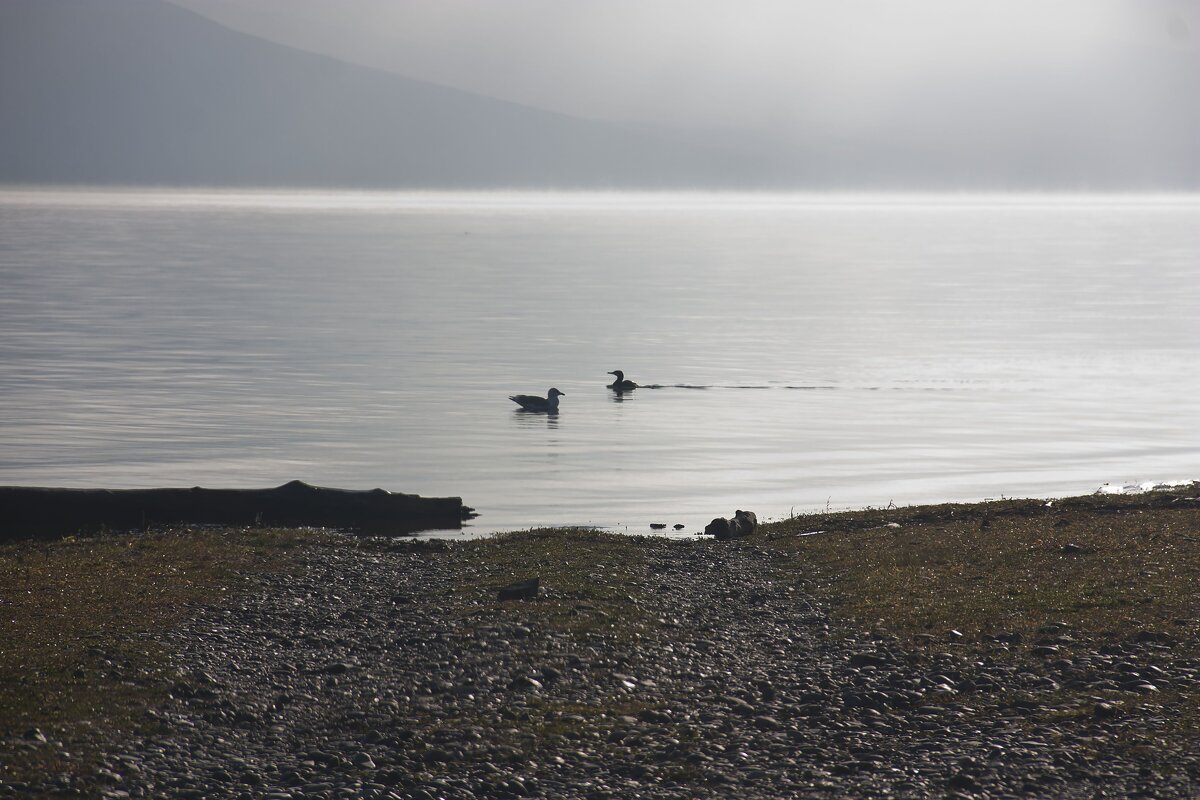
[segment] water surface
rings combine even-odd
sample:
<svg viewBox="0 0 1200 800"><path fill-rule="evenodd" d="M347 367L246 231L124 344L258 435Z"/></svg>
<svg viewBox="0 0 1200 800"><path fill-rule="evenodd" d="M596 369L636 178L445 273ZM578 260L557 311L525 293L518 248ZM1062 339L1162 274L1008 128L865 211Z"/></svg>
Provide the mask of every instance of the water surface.
<svg viewBox="0 0 1200 800"><path fill-rule="evenodd" d="M1188 196L866 196L481 193L477 194L7 190L0 193L0 484L122 488L154 486L266 487L296 478L323 485L460 496L480 512L473 531L584 523L643 533L653 522L700 527L710 518L748 507L767 519L815 509L1089 492L1103 484L1200 477L1200 199ZM553 385L566 393L558 416L520 414L507 395L544 392ZM604 388L614 368L655 387L618 396Z"/></svg>

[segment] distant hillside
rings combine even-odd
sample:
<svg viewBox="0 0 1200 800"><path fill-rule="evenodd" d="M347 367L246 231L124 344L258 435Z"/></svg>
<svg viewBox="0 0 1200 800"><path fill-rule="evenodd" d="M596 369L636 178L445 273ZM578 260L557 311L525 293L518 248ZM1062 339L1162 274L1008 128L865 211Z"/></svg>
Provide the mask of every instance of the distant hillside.
<svg viewBox="0 0 1200 800"><path fill-rule="evenodd" d="M870 124L847 122L836 105L810 110L800 98L779 98L780 107L797 112L799 121L786 130L753 130L734 117L721 132L668 127L622 128L530 108L349 64L240 33L163 0L0 0L0 183L25 183L452 188L720 188L1119 189L1200 189L1200 60L1191 45L1127 51L1097 65L1047 74L1017 65L985 81L935 80L898 91L872 110Z"/></svg>
<svg viewBox="0 0 1200 800"><path fill-rule="evenodd" d="M685 144L515 105L343 63L241 34L160 0L0 0L0 182L399 187L663 187L757 183L767 171L747 158L698 144Z"/></svg>

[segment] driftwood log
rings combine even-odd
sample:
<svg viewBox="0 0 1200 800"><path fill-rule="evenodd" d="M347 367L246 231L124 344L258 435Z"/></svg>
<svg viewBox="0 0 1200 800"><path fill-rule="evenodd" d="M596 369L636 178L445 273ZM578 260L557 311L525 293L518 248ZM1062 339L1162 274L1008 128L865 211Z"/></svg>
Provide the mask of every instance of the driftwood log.
<svg viewBox="0 0 1200 800"><path fill-rule="evenodd" d="M278 487L263 490L184 488L130 490L0 487L0 541L22 538L52 537L94 530L144 530L153 526L183 523L238 526L321 527L352 529L370 533L403 534L422 530L460 528L463 520L473 515L459 498L427 498L416 495L393 493L379 489L360 491L315 487L297 480Z"/></svg>

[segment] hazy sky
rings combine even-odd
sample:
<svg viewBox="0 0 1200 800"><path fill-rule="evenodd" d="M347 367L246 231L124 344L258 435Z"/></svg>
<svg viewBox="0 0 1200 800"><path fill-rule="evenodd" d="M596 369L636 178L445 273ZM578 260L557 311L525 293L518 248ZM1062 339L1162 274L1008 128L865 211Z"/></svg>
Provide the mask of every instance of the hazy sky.
<svg viewBox="0 0 1200 800"><path fill-rule="evenodd" d="M739 129L780 130L819 123L836 128L866 126L907 113L930 114L947 97L959 103L973 94L995 95L978 112L1041 84L1071 84L1092 73L1105 82L1128 65L1167 59L1199 68L1200 0L172 0L240 30L378 68L536 106L599 119Z"/></svg>
<svg viewBox="0 0 1200 800"><path fill-rule="evenodd" d="M335 65L229 34L157 0L77 0L73 3L0 0L4 16L0 100L20 110L0 132L10 180L80 179L75 164L93 180L214 180L218 173L243 180L422 185L613 184L1030 189L1068 190L1200 188L1200 0L168 0L238 31L375 69L614 126L537 113Z"/></svg>

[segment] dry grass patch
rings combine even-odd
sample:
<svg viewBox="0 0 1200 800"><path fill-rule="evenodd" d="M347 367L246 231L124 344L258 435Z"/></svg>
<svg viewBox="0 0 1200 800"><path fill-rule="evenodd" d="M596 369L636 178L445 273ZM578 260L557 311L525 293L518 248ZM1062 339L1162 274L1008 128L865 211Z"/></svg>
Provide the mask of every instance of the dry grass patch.
<svg viewBox="0 0 1200 800"><path fill-rule="evenodd" d="M1150 630L1179 638L1195 638L1200 604L1200 504L1189 498L1193 491L1128 498L1077 498L1048 505L1041 501L1009 501L962 506L942 506L796 518L766 529L775 546L779 546L816 571L837 612L862 623L909 635L957 630L969 636L1004 631L1030 632L1059 621L1081 635L1122 636ZM796 534L824 528L827 532L805 537Z"/></svg>
<svg viewBox="0 0 1200 800"><path fill-rule="evenodd" d="M1130 497L1094 496L1055 501L1016 501L867 511L797 518L765 528L771 544L791 554L839 619L897 635L915 647L949 648L1017 664L1020 669L1044 670L1045 660L1035 653L1038 642L1067 642L1054 657L1061 658L1140 640L1160 649L1157 659L1169 673L1173 664L1194 664L1200 655L1200 487ZM1149 695L1105 689L1104 696L1180 744L1200 740L1200 695L1189 688L1177 690L1168 685ZM1030 714L1030 724L1088 723L1095 707L1096 691L1062 690L1057 702ZM1009 649L991 637L1000 634L1020 633L1024 644ZM974 699L981 714L992 714L1003 699ZM1129 737L1128 747L1142 747L1145 736Z"/></svg>

